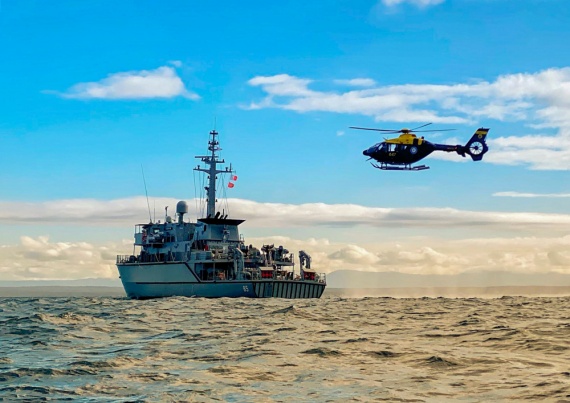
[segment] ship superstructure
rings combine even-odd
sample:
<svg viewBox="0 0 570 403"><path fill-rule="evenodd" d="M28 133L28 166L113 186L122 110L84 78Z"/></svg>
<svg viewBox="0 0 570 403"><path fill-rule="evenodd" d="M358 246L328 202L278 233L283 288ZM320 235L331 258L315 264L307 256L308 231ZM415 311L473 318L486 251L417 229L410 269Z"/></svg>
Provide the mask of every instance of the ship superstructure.
<svg viewBox="0 0 570 403"><path fill-rule="evenodd" d="M320 298L326 286L326 275L311 269L311 257L304 251L299 251L299 271L295 270L294 254L282 246L264 245L259 249L245 242L239 232L239 225L246 220L229 218L225 211L216 211L216 185L221 175L234 173L231 167L219 168L225 161L219 158L218 134L215 130L210 132L207 155L195 156L206 165L198 165L194 170L207 175L206 198L206 217L197 219L196 223L185 221L189 205L184 201L177 202L175 219L166 214L164 222L151 222L135 226L133 255L117 255L117 265L122 283L128 296L132 298L154 298L172 296L218 297L237 297Z"/></svg>

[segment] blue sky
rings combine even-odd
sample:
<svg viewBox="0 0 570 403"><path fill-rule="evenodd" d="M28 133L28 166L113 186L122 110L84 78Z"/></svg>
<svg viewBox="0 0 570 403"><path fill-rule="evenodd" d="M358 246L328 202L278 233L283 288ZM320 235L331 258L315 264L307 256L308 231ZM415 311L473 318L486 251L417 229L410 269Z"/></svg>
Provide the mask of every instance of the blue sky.
<svg viewBox="0 0 570 403"><path fill-rule="evenodd" d="M423 272L503 269L525 271L563 271L568 263L566 229L570 220L568 173L570 166L570 27L570 10L564 0L416 0L216 3L183 1L57 2L3 0L0 6L0 144L3 168L0 172L0 279L114 276L112 254L127 253L133 224L148 218L141 174L142 164L153 205L161 212L165 203L194 198L193 156L204 152L208 131L215 126L220 133L224 156L238 170L238 186L228 191L233 212L249 219L241 230L255 241L281 237L295 248L312 241L315 260L326 271L342 268ZM490 150L481 163L468 162L456 155L435 154L425 162L432 168L422 172L381 172L371 167L361 151L382 139L374 133L349 130L348 125L399 129L431 122L434 128L457 130L425 136L430 140L453 144L466 142L477 127L490 127ZM469 255L476 248L483 243L489 254Z"/></svg>

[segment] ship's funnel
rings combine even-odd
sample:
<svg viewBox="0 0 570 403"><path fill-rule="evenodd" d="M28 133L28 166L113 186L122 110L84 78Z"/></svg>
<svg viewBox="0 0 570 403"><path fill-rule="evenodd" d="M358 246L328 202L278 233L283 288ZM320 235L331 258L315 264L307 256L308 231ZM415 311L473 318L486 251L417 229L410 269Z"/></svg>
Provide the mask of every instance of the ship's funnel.
<svg viewBox="0 0 570 403"><path fill-rule="evenodd" d="M176 206L176 211L178 215L180 225L183 221L183 215L188 213L188 204L184 201L179 201Z"/></svg>

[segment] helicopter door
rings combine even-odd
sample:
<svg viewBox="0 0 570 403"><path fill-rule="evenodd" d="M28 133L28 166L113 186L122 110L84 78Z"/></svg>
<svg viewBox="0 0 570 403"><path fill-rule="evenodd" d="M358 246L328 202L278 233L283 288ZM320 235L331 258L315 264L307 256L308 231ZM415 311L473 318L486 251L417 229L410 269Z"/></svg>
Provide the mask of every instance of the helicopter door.
<svg viewBox="0 0 570 403"><path fill-rule="evenodd" d="M393 144L389 143L391 144L387 144L387 149L388 157L391 158L395 158L397 155L397 144Z"/></svg>

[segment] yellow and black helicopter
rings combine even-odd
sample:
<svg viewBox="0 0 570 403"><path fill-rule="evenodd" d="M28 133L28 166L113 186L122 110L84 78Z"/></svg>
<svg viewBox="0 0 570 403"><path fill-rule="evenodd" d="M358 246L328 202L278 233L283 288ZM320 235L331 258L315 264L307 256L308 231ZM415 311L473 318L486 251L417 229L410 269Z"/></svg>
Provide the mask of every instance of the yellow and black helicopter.
<svg viewBox="0 0 570 403"><path fill-rule="evenodd" d="M434 151L456 152L464 158L467 154L475 161L480 161L488 150L488 147L485 141L489 128L479 128L471 138L465 145L454 145L438 144L427 141L423 136L417 137L415 133L451 131L456 129L432 130L417 130L432 124L428 123L413 129L402 129L398 130L388 129L381 129L358 127L349 127L353 129L377 131L392 134L400 133L399 137L391 139L385 139L385 141L378 143L363 151L363 155L367 156L371 159L376 160L379 164L372 163L373 167L383 170L409 170L416 171L430 169L427 165L412 166L412 164L426 157Z"/></svg>

